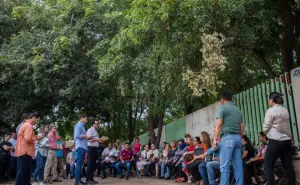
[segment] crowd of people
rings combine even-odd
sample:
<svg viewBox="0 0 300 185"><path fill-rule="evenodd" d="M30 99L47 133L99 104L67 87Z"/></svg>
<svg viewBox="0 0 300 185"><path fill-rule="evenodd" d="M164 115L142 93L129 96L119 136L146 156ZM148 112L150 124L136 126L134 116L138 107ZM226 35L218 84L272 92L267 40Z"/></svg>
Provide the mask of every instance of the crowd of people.
<svg viewBox="0 0 300 185"><path fill-rule="evenodd" d="M108 177L124 179L128 180L131 177L143 178L147 176L152 178L169 180L173 179L178 183L186 182L201 185L217 185L215 184L227 185L233 182L238 185L244 185L247 175L253 185L263 184L274 185L281 179L274 172L274 165L280 164L285 168L289 185L295 184L295 175L292 163L292 137L289 125L289 114L283 106L283 99L280 93L271 93L269 97L269 103L271 107L266 113L263 131L259 133L259 140L261 144L259 148L255 148L248 137L244 133L244 125L241 111L231 103L231 94L224 92L221 97L221 105L217 113L217 122L213 138L205 131L199 132L199 136L192 137L189 133L169 143L163 141L162 146L157 146L153 143L142 145L138 137L134 139L133 143L126 142L122 145L118 139L115 143L110 143L107 137L98 137L99 120L94 120L91 127L86 131L85 125L88 121L87 115L81 115L79 121L74 128L74 145L65 156L65 145L58 133L56 125L46 126L36 135L33 126L39 122L40 115L35 112L24 116L24 120L14 133L5 135L5 139L0 145L0 178L3 182L5 173L8 179L12 179L15 171L16 174L16 185L42 184L62 181L66 178L74 179L75 185L98 184L93 176L97 175L104 179ZM66 160L66 175L62 172ZM36 164L32 168L33 158ZM31 172L34 176L31 182ZM86 181L81 181L84 176Z"/></svg>

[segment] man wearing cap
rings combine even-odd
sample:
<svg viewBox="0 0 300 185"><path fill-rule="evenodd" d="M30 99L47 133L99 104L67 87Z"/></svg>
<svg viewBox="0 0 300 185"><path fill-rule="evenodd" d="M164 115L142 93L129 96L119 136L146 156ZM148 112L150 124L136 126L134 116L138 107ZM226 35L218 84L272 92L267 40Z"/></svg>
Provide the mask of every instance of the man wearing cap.
<svg viewBox="0 0 300 185"><path fill-rule="evenodd" d="M57 158L56 154L57 146L57 138L56 136L57 128L55 125L51 125L53 126L50 126L50 131L48 135L48 142L49 147L46 164L45 166L44 177L44 182L47 183L57 182L61 182L61 180L57 178ZM52 168L52 177L50 180L50 171Z"/></svg>
<svg viewBox="0 0 300 185"><path fill-rule="evenodd" d="M243 185L244 181L243 176L243 170L242 157L241 155L242 151L242 147L241 136L243 136L244 130L244 124L242 120L242 114L240 110L232 103L232 95L226 91L221 94L221 101L222 105L219 108L217 115L217 121L214 136L214 145L220 141L219 133L222 139L219 146L221 151L220 156L220 162L221 180L220 185L228 185L229 183L230 169L230 165L233 164L235 178L236 180L236 185Z"/></svg>

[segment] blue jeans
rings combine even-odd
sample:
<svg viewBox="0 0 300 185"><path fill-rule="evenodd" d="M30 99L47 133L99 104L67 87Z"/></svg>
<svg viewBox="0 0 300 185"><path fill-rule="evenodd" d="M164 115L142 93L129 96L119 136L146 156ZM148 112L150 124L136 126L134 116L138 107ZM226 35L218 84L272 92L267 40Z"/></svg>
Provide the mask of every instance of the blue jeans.
<svg viewBox="0 0 300 185"><path fill-rule="evenodd" d="M131 168L131 162L129 161L125 161L124 164L120 161L116 164L116 169L119 175L120 174L122 177L122 171L120 167L123 166L125 166L126 170L126 176L129 177L130 176Z"/></svg>
<svg viewBox="0 0 300 185"><path fill-rule="evenodd" d="M70 173L70 177L74 177L75 165L75 163L71 162L69 163L71 164L67 163L66 168L66 176L68 177Z"/></svg>
<svg viewBox="0 0 300 185"><path fill-rule="evenodd" d="M220 167L220 162L218 161L209 161L211 162L207 162L206 166L208 177L209 185L216 185L215 173L215 169L219 169Z"/></svg>
<svg viewBox="0 0 300 185"><path fill-rule="evenodd" d="M38 152L36 158L36 168L34 174L34 181L42 181L43 179L44 174L44 170L47 158L47 157L42 156L40 153L41 152Z"/></svg>
<svg viewBox="0 0 300 185"><path fill-rule="evenodd" d="M81 181L81 171L84 163L85 153L86 155L86 150L82 148L78 148L76 151L76 162L77 162L75 170L75 183L80 183Z"/></svg>
<svg viewBox="0 0 300 185"><path fill-rule="evenodd" d="M106 163L104 160L103 162L102 160L101 165L102 176L106 177L107 176L105 170L105 169L107 165L112 173L113 171L113 175L116 175L117 171L116 173L116 162L110 163L112 162Z"/></svg>
<svg viewBox="0 0 300 185"><path fill-rule="evenodd" d="M162 162L161 165L161 177L167 177L165 178L170 177L170 168L166 166L165 162ZM165 170L166 168L166 172L165 174Z"/></svg>
<svg viewBox="0 0 300 185"><path fill-rule="evenodd" d="M208 163L204 162L202 163L200 163L198 167L200 173L203 181L204 182L206 183L208 181L208 177L206 165Z"/></svg>
<svg viewBox="0 0 300 185"><path fill-rule="evenodd" d="M242 145L241 138L239 134L231 134L223 136L220 145L220 164L221 180L220 185L229 185L230 173L230 167L232 163L233 165L233 169L236 182L236 185L243 185L244 182L243 173L242 154L241 156L242 150Z"/></svg>
<svg viewBox="0 0 300 185"><path fill-rule="evenodd" d="M19 157L18 157L17 161L18 165L18 169L17 174L16 181L15 185L30 185L31 175L32 157L29 155L26 154Z"/></svg>

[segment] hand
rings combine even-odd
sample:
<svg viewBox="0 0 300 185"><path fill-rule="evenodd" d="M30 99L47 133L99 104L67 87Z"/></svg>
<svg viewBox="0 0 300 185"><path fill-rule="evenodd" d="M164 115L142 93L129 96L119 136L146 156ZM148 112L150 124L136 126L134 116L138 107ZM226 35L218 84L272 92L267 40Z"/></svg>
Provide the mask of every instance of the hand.
<svg viewBox="0 0 300 185"><path fill-rule="evenodd" d="M124 164L126 162L122 160L121 159L121 163Z"/></svg>
<svg viewBox="0 0 300 185"><path fill-rule="evenodd" d="M87 140L91 140L92 138L92 136L86 136Z"/></svg>

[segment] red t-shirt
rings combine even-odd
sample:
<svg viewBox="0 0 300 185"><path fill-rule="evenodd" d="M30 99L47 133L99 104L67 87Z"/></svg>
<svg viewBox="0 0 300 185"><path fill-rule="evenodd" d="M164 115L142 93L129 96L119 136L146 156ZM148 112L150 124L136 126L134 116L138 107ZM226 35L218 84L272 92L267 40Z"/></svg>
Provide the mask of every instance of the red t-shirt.
<svg viewBox="0 0 300 185"><path fill-rule="evenodd" d="M140 151L142 145L139 143L134 143L133 150L134 154L138 154Z"/></svg>
<svg viewBox="0 0 300 185"><path fill-rule="evenodd" d="M127 161L132 159L133 155L134 155L132 150L128 150L127 152L124 148L124 150L122 150L121 154L121 158L123 161Z"/></svg>
<svg viewBox="0 0 300 185"><path fill-rule="evenodd" d="M195 146L194 145L190 145L189 147L188 145L188 150L189 152L194 151Z"/></svg>

